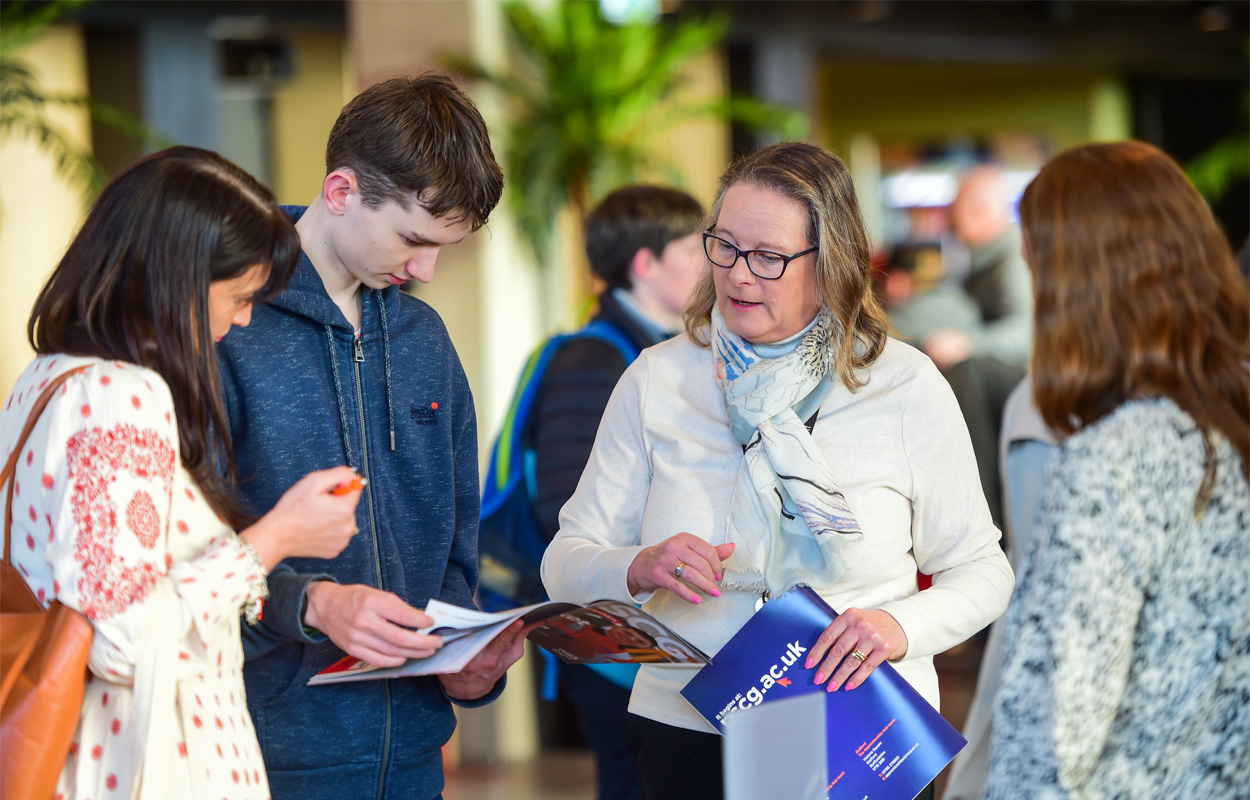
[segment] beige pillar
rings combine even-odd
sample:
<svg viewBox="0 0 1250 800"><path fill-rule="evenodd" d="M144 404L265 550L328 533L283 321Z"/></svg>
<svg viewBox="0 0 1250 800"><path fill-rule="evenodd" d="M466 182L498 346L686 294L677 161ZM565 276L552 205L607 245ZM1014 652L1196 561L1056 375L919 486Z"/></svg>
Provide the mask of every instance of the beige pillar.
<svg viewBox="0 0 1250 800"><path fill-rule="evenodd" d="M53 158L31 140L10 132L0 142L0 259L0 390L6 395L33 355L26 341L26 323L34 300L80 224L85 211L82 190L57 174ZM42 38L21 51L18 56L38 76L42 90L48 94L82 94L86 92L85 50L79 28L55 25ZM46 116L78 146L90 149L90 125L85 111L52 108Z"/></svg>

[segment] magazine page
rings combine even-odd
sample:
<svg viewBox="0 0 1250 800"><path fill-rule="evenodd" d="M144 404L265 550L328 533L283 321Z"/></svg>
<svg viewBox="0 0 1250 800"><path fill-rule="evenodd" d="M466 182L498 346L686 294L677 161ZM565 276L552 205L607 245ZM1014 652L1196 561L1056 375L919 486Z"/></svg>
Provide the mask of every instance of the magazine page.
<svg viewBox="0 0 1250 800"><path fill-rule="evenodd" d="M529 634L529 639L569 664L644 663L655 664L709 664L707 656L638 607L618 601L600 600L584 608L578 607L550 618Z"/></svg>
<svg viewBox="0 0 1250 800"><path fill-rule="evenodd" d="M801 587L764 605L689 683L681 694L720 731L728 714L765 703L806 693L822 692L826 701L826 742L829 800L911 800L950 762L966 742L942 716L887 663L880 665L862 685L851 691L826 692L825 686L814 684L815 670L804 670L807 651L836 614L811 588Z"/></svg>
<svg viewBox="0 0 1250 800"><path fill-rule="evenodd" d="M461 607L432 598L425 607L425 613L433 619L433 624L427 628L419 629L418 633L438 635L444 639L444 644L496 625L500 622L510 622L521 618L528 624L564 611L579 608L576 604L564 602L543 602L494 613ZM487 638L488 643L493 635Z"/></svg>

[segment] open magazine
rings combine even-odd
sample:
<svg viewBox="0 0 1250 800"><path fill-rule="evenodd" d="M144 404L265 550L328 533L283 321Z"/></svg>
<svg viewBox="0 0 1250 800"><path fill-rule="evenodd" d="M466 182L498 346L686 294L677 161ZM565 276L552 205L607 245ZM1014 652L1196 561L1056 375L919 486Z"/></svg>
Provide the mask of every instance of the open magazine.
<svg viewBox="0 0 1250 800"><path fill-rule="evenodd" d="M827 797L831 800L911 800L930 783L967 742L889 663L880 664L863 684L852 690L826 691L826 686L813 683L816 670L803 669L808 650L837 614L815 591L804 585L765 604L716 654L714 663L702 668L681 692L684 698L721 732L729 715L773 701L816 692L825 694L825 746L828 774Z"/></svg>
<svg viewBox="0 0 1250 800"><path fill-rule="evenodd" d="M527 624L543 620L542 624L528 634L529 639L569 664L641 663L708 664L711 659L638 607L618 601L601 600L586 606L565 602L544 602L496 613L489 613L431 600L424 611L435 622L417 632L441 636L445 644L428 658L410 660L398 667L382 668L350 656L336 662L312 677L307 684L314 685L383 678L454 673L459 672L501 632L519 618Z"/></svg>

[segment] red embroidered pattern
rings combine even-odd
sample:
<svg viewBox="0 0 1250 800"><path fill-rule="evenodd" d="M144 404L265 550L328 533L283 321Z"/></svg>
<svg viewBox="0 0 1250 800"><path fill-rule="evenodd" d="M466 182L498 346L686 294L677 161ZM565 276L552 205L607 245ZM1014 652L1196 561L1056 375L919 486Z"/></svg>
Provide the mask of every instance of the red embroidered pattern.
<svg viewBox="0 0 1250 800"><path fill-rule="evenodd" d="M109 495L109 488L119 472L142 478L162 481L164 492L171 493L176 455L170 444L153 429L140 430L131 424L119 424L108 430L94 428L81 431L70 438L67 447L72 510L77 527L75 557L84 570L78 586L81 597L81 610L89 619L98 620L114 615L145 596L161 574L158 563L127 564L115 552L114 543L118 535L118 508ZM137 492L126 508L128 526L146 549L154 547L163 530L154 502L145 492Z"/></svg>
<svg viewBox="0 0 1250 800"><path fill-rule="evenodd" d="M160 533L160 522L159 513L150 495L142 489L135 493L127 507L127 523L145 549L154 548Z"/></svg>

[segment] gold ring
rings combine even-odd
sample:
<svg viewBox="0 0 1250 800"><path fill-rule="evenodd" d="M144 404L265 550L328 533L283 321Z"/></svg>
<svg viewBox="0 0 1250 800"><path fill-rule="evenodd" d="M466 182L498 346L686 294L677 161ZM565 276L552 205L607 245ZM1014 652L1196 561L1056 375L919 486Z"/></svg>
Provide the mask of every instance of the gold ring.
<svg viewBox="0 0 1250 800"><path fill-rule="evenodd" d="M867 660L868 656L857 648L852 650L853 651L849 654L853 657L857 659L862 663Z"/></svg>
<svg viewBox="0 0 1250 800"><path fill-rule="evenodd" d="M675 576L680 579L682 575L684 569L687 565L683 562L678 562L674 570Z"/></svg>
<svg viewBox="0 0 1250 800"><path fill-rule="evenodd" d="M360 530L358 526L353 526L352 536L359 534Z"/></svg>

